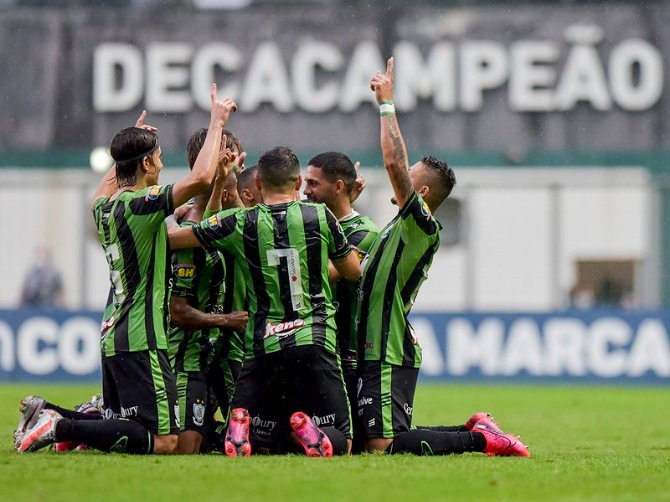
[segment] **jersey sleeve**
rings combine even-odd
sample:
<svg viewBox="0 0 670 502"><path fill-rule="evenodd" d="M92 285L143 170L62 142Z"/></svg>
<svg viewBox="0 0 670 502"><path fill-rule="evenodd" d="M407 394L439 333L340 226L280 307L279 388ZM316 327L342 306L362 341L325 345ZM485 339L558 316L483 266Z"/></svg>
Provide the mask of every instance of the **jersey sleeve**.
<svg viewBox="0 0 670 502"><path fill-rule="evenodd" d="M428 206L415 191L400 211L400 223L403 239L407 242L411 242L415 239L424 239L429 236L439 241L440 225L432 215Z"/></svg>
<svg viewBox="0 0 670 502"><path fill-rule="evenodd" d="M347 238L352 249L356 254L360 263L368 253L378 233L378 232L367 229L361 229L354 232L350 235Z"/></svg>
<svg viewBox="0 0 670 502"><path fill-rule="evenodd" d="M149 216L152 223L162 223L166 217L174 212L173 191L173 185L153 185L137 192L130 201L130 209L133 214L138 215Z"/></svg>
<svg viewBox="0 0 670 502"><path fill-rule="evenodd" d="M327 225L330 231L328 253L330 260L338 260L346 257L351 252L351 248L340 224L330 210L324 207L326 216Z"/></svg>
<svg viewBox="0 0 670 502"><path fill-rule="evenodd" d="M237 211L226 215L226 211L222 211L204 220L193 228L193 232L196 237L205 248L214 248L225 249L233 253L237 234L238 218Z"/></svg>

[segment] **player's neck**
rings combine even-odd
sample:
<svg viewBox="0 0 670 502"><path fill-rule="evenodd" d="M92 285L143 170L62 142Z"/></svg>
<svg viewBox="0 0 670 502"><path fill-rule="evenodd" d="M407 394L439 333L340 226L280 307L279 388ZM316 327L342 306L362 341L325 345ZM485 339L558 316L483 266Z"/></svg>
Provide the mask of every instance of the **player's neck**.
<svg viewBox="0 0 670 502"><path fill-rule="evenodd" d="M354 212L349 201L347 200L336 200L329 208L332 212L336 219L340 220L349 216Z"/></svg>
<svg viewBox="0 0 670 502"><path fill-rule="evenodd" d="M278 193L268 192L264 192L263 195L263 203L266 205L273 205L289 203L295 201L295 193L284 193L276 192Z"/></svg>

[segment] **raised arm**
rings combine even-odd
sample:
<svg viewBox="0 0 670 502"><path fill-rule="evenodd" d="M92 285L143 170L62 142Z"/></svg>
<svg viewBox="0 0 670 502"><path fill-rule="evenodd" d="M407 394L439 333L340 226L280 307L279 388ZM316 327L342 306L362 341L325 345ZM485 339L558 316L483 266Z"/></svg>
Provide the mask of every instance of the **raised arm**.
<svg viewBox="0 0 670 502"><path fill-rule="evenodd" d="M386 73L377 72L371 81L370 86L375 93L376 99L380 107L381 131L381 145L384 165L387 171L393 188L396 201L399 208L403 207L414 191L409 174L409 166L406 148L398 125L393 102L393 83L394 61L392 56L387 62Z"/></svg>
<svg viewBox="0 0 670 502"><path fill-rule="evenodd" d="M211 101L212 105L208 130L204 144L189 175L175 183L173 190L173 202L175 207L184 203L194 196L206 190L213 180L218 161L221 144L222 129L227 122L231 112L236 111L237 106L229 97L219 101L216 94L217 90L216 84L212 84L211 91Z"/></svg>

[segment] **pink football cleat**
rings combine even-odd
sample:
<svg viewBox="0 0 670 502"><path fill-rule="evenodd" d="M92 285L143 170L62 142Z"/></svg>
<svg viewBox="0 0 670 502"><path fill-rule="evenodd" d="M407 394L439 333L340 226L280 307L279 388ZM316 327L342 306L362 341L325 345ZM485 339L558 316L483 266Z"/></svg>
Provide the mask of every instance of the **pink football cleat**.
<svg viewBox="0 0 670 502"><path fill-rule="evenodd" d="M497 428L500 429L499 425L493 418L490 413L486 412L479 412L472 415L465 424L468 429L472 430L476 423L482 420L486 420Z"/></svg>
<svg viewBox="0 0 670 502"><path fill-rule="evenodd" d="M236 408L231 411L229 422L225 438L225 452L227 456L236 457L247 457L251 455L251 445L249 441L250 418L247 410L243 408Z"/></svg>
<svg viewBox="0 0 670 502"><path fill-rule="evenodd" d="M496 426L489 423L485 418L476 423L471 432L478 432L483 434L487 444L483 452L490 456L515 456L530 457L527 447L522 443L518 437L504 433Z"/></svg>
<svg viewBox="0 0 670 502"><path fill-rule="evenodd" d="M290 425L298 438L308 457L332 457L333 453L333 449L330 439L314 424L309 416L302 412L295 412L290 419Z"/></svg>

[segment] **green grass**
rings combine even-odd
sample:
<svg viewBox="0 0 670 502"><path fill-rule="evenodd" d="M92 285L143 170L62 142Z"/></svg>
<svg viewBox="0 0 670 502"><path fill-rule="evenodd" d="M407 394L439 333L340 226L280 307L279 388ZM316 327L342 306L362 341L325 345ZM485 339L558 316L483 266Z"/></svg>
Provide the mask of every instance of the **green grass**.
<svg viewBox="0 0 670 502"><path fill-rule="evenodd" d="M18 420L18 399L29 393L38 393L59 404L72 405L96 393L96 387L0 385L0 500L75 500L84 498L110 500L274 500L303 498L313 500L532 500L670 500L670 388L647 388L453 385L419 387L415 403L415 424L462 424L473 411L491 410L505 431L520 434L531 447L532 459L489 457L481 454L441 457L421 457L372 455L324 460L295 456L230 459L217 455L186 457L132 456L83 452L57 455L49 451L20 455L12 451L12 432Z"/></svg>

